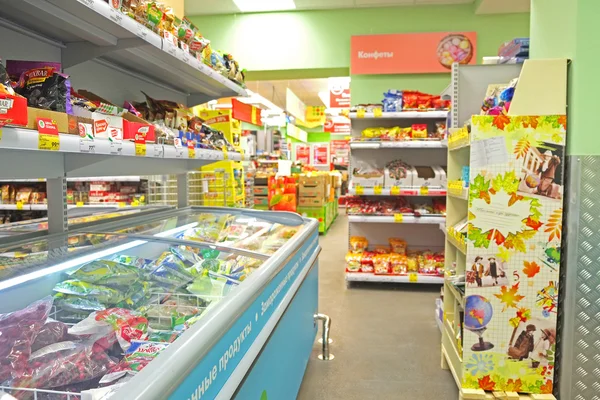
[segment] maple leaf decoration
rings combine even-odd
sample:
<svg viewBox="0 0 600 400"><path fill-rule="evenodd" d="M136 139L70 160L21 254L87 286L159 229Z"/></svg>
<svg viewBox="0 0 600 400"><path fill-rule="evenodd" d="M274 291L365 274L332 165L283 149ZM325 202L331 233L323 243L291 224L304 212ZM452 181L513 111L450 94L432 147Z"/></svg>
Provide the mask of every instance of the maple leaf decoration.
<svg viewBox="0 0 600 400"><path fill-rule="evenodd" d="M567 117L564 115L560 116L559 116L558 120L558 124L561 125L566 131Z"/></svg>
<svg viewBox="0 0 600 400"><path fill-rule="evenodd" d="M555 238L559 241L561 239L562 227L562 208L553 211L546 225L548 227L543 231L550 234L548 241L549 242Z"/></svg>
<svg viewBox="0 0 600 400"><path fill-rule="evenodd" d="M496 296L504 306L502 312L506 311L506 309L510 307L515 308L517 307L517 303L521 301L525 296L517 294L519 287L519 282L509 288L506 286L501 286L501 294L494 294L495 298Z"/></svg>
<svg viewBox="0 0 600 400"><path fill-rule="evenodd" d="M509 379L506 383L504 390L506 391L513 392L521 392L522 390L522 382L520 378L519 379L513 380L514 379Z"/></svg>
<svg viewBox="0 0 600 400"><path fill-rule="evenodd" d="M546 380L546 383L541 385L540 388L542 394L552 394L553 387L553 383L550 379Z"/></svg>
<svg viewBox="0 0 600 400"><path fill-rule="evenodd" d="M537 231L543 224L542 222L538 221L535 220L530 217L528 217L525 221L526 226L527 226Z"/></svg>
<svg viewBox="0 0 600 400"><path fill-rule="evenodd" d="M533 127L531 128L536 129L538 125L538 117L536 116L532 116L525 118L525 120L523 122L523 127L527 128L529 127Z"/></svg>
<svg viewBox="0 0 600 400"><path fill-rule="evenodd" d="M478 382L481 389L488 391L492 391L495 389L495 385L496 383L491 379L489 375L487 375L482 378L478 379Z"/></svg>
<svg viewBox="0 0 600 400"><path fill-rule="evenodd" d="M532 278L540 272L540 265L539 265L534 261L530 262L526 261L524 261L524 266L523 272L528 278Z"/></svg>
<svg viewBox="0 0 600 400"><path fill-rule="evenodd" d="M511 122L510 117L504 114L500 114L496 116L495 115L492 125L496 126L499 130L504 130L505 126L509 124Z"/></svg>

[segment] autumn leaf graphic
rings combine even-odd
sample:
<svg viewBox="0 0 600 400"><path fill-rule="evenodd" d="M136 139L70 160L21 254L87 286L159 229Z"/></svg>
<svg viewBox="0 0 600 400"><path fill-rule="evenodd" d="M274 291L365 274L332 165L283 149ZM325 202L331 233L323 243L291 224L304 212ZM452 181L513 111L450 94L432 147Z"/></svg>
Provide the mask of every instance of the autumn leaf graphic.
<svg viewBox="0 0 600 400"><path fill-rule="evenodd" d="M513 151L516 156L517 159L522 158L524 158L528 151L529 151L531 144L528 138L521 138L517 143Z"/></svg>
<svg viewBox="0 0 600 400"><path fill-rule="evenodd" d="M500 114L496 116L495 115L492 125L496 126L499 130L504 130L505 126L509 124L510 122L510 117L504 114Z"/></svg>
<svg viewBox="0 0 600 400"><path fill-rule="evenodd" d="M522 382L520 378L516 379L517 380L510 379L507 381L504 389L505 391L514 392L521 392L522 390Z"/></svg>
<svg viewBox="0 0 600 400"><path fill-rule="evenodd" d="M537 116L529 116L531 117L527 117L523 122L523 126L526 128L531 127L534 129L536 129L538 125L539 120Z"/></svg>
<svg viewBox="0 0 600 400"><path fill-rule="evenodd" d="M508 262L510 258L511 254L509 250L505 248L499 248L498 252L495 256L505 262Z"/></svg>
<svg viewBox="0 0 600 400"><path fill-rule="evenodd" d="M553 386L553 385L552 381L548 379L545 384L541 385L540 388L542 394L552 394Z"/></svg>
<svg viewBox="0 0 600 400"><path fill-rule="evenodd" d="M562 226L562 207L552 212L551 216L546 224L547 229L543 231L550 234L548 242L552 241L555 237L557 240L561 240Z"/></svg>
<svg viewBox="0 0 600 400"><path fill-rule="evenodd" d="M558 117L558 124L561 125L566 131L567 119L566 114Z"/></svg>
<svg viewBox="0 0 600 400"><path fill-rule="evenodd" d="M536 231L540 230L538 229L544 224L538 220L536 220L532 218L529 216L525 221L526 226L530 227L531 228Z"/></svg>
<svg viewBox="0 0 600 400"><path fill-rule="evenodd" d="M489 375L487 375L482 378L478 379L478 382L481 389L488 391L493 391L495 388L495 382L491 379Z"/></svg>
<svg viewBox="0 0 600 400"><path fill-rule="evenodd" d="M521 301L525 296L517 294L519 287L519 282L509 288L506 286L501 286L501 294L494 294L495 298L496 296L504 306L502 312L506 311L506 309L510 307L515 308L517 307L517 303Z"/></svg>
<svg viewBox="0 0 600 400"><path fill-rule="evenodd" d="M524 261L524 267L523 272L528 278L532 278L540 272L540 265L539 265L534 261L530 262L526 261Z"/></svg>

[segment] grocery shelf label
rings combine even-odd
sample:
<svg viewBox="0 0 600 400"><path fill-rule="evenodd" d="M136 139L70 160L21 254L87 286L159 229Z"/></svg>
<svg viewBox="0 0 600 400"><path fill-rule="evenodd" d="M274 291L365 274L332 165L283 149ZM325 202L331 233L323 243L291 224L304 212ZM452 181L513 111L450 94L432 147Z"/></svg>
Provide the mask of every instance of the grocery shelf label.
<svg viewBox="0 0 600 400"><path fill-rule="evenodd" d="M403 221L403 214L399 213L395 214L394 215L394 222L398 223L402 223Z"/></svg>
<svg viewBox="0 0 600 400"><path fill-rule="evenodd" d="M429 188L426 186L422 186L420 189L420 194L423 196L427 196L429 193Z"/></svg>
<svg viewBox="0 0 600 400"><path fill-rule="evenodd" d="M95 153L95 145L93 140L84 139L80 139L80 145L79 147L81 152L90 153Z"/></svg>
<svg viewBox="0 0 600 400"><path fill-rule="evenodd" d="M135 143L135 156L139 156L144 157L146 156L146 144L144 143Z"/></svg>
<svg viewBox="0 0 600 400"><path fill-rule="evenodd" d="M222 148L224 160L228 160L229 159L228 154L227 148L224 145Z"/></svg>
<svg viewBox="0 0 600 400"><path fill-rule="evenodd" d="M163 158L164 156L164 147L161 145L154 145L154 157L159 158Z"/></svg>
<svg viewBox="0 0 600 400"><path fill-rule="evenodd" d="M399 186L392 186L391 190L390 191L391 195L400 195L400 193L401 191Z"/></svg>
<svg viewBox="0 0 600 400"><path fill-rule="evenodd" d="M409 273L408 278L409 278L409 282L413 283L417 283L418 281L418 274L416 273Z"/></svg>
<svg viewBox="0 0 600 400"><path fill-rule="evenodd" d="M39 134L38 139L38 148L41 150L58 151L60 148L60 141L58 133L58 129L57 125L55 121L49 118L37 118L36 123Z"/></svg>
<svg viewBox="0 0 600 400"><path fill-rule="evenodd" d="M356 114L357 118L364 118L365 116L365 109L358 109Z"/></svg>
<svg viewBox="0 0 600 400"><path fill-rule="evenodd" d="M377 195L381 195L382 193L382 187L380 186L375 186L374 189L374 194Z"/></svg>
<svg viewBox="0 0 600 400"><path fill-rule="evenodd" d="M122 25L123 14L118 10L112 7L110 7L109 13L109 17L111 20L119 25Z"/></svg>
<svg viewBox="0 0 600 400"><path fill-rule="evenodd" d="M118 205L119 208L123 208L126 207L126 203L124 202L119 202Z"/></svg>
<svg viewBox="0 0 600 400"><path fill-rule="evenodd" d="M382 114L382 109L380 108L375 108L373 112L375 118L379 118L382 117L383 113Z"/></svg>
<svg viewBox="0 0 600 400"><path fill-rule="evenodd" d="M0 142L2 139L2 128L0 128Z"/></svg>
<svg viewBox="0 0 600 400"><path fill-rule="evenodd" d="M76 205L76 207L83 207L84 205L84 203L82 202L77 202Z"/></svg>
<svg viewBox="0 0 600 400"><path fill-rule="evenodd" d="M23 203L21 202L17 202L16 205L16 209L18 210L22 210L23 208Z"/></svg>
<svg viewBox="0 0 600 400"><path fill-rule="evenodd" d="M362 186L358 185L356 185L355 188L356 194L359 195L363 195L364 191L364 188Z"/></svg>
<svg viewBox="0 0 600 400"><path fill-rule="evenodd" d="M117 141L111 140L110 145L110 150L111 154L116 154L120 155L122 154L123 146L121 141Z"/></svg>
<svg viewBox="0 0 600 400"><path fill-rule="evenodd" d="M192 148L188 148L188 158L191 159L195 159L196 157L195 148L191 147Z"/></svg>

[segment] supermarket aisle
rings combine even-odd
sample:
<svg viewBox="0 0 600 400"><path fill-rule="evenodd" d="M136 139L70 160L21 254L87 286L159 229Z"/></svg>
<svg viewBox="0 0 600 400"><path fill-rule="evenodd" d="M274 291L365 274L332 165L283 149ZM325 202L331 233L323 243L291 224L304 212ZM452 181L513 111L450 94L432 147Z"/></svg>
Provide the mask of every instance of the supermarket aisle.
<svg viewBox="0 0 600 400"><path fill-rule="evenodd" d="M347 250L348 223L346 215L341 213L328 234L320 239L323 250L320 257L319 272L320 311L332 317L332 339L331 352L336 358L330 362L322 362L317 359L321 346L316 342L299 394L298 400L368 400L372 399L381 400L456 400L458 391L450 372L440 369L440 333L434 319L434 300L440 288L421 285L405 285L401 286L356 284L347 290L344 278L344 257Z"/></svg>

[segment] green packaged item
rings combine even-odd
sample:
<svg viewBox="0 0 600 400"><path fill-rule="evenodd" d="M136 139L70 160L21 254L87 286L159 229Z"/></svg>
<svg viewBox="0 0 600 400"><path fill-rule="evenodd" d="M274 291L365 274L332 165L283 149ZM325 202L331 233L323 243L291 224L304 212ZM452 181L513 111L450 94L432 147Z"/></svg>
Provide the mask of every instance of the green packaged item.
<svg viewBox="0 0 600 400"><path fill-rule="evenodd" d="M105 310L108 307L95 299L82 297L61 293L57 293L54 297L55 301L54 304L61 309L74 312L81 312L83 311L88 312Z"/></svg>
<svg viewBox="0 0 600 400"><path fill-rule="evenodd" d="M112 260L112 261L123 264L136 267L140 269L144 269L148 264L152 263L152 260L147 259L135 256L117 255Z"/></svg>
<svg viewBox="0 0 600 400"><path fill-rule="evenodd" d="M185 288L190 292L202 299L211 302L215 300L219 300L229 292L232 286L226 277L219 277L216 275L208 273L204 273L197 278L189 285Z"/></svg>
<svg viewBox="0 0 600 400"><path fill-rule="evenodd" d="M201 254L203 259L216 259L220 255L220 251L215 249L208 248L204 248L200 250L200 254Z"/></svg>
<svg viewBox="0 0 600 400"><path fill-rule="evenodd" d="M105 285L117 285L126 286L131 284L140 277L136 268L131 266L108 260L96 260L83 265L75 271L69 274L70 278L90 283Z"/></svg>
<svg viewBox="0 0 600 400"><path fill-rule="evenodd" d="M152 265L149 274L150 278L154 280L163 286L169 287L170 289L182 286L188 283L194 279L194 275L187 271L182 261L175 255L169 252L164 252L158 260Z"/></svg>
<svg viewBox="0 0 600 400"><path fill-rule="evenodd" d="M200 309L196 307L185 305L153 304L139 309L148 319L148 323L150 328L158 330L170 330L182 325L190 318L194 316L200 312Z"/></svg>
<svg viewBox="0 0 600 400"><path fill-rule="evenodd" d="M227 233L227 229L234 219L234 217L228 214L221 215L219 216L211 214L202 214L198 215L198 225L194 228L186 230L182 235L183 239L188 240L212 243L223 241L225 238Z"/></svg>
<svg viewBox="0 0 600 400"><path fill-rule="evenodd" d="M210 271L216 272L220 271L221 261L217 259L208 259L203 261L200 265L202 269Z"/></svg>
<svg viewBox="0 0 600 400"><path fill-rule="evenodd" d="M116 304L116 307L124 308L129 309L136 309L145 305L150 301L151 297L151 292L150 283L141 281L135 283L131 286L127 292L127 296L128 297Z"/></svg>
<svg viewBox="0 0 600 400"><path fill-rule="evenodd" d="M90 283L74 279L72 280L67 280L56 284L53 290L59 293L84 297L91 300L95 300L103 304L112 305L117 303L123 299L123 293L109 287Z"/></svg>
<svg viewBox="0 0 600 400"><path fill-rule="evenodd" d="M175 341L183 332L182 331L166 330L149 330L147 341L166 343L171 343Z"/></svg>
<svg viewBox="0 0 600 400"><path fill-rule="evenodd" d="M176 256L184 263L185 267L189 268L202 261L202 259L195 253L184 245L176 247L170 247L170 251Z"/></svg>

